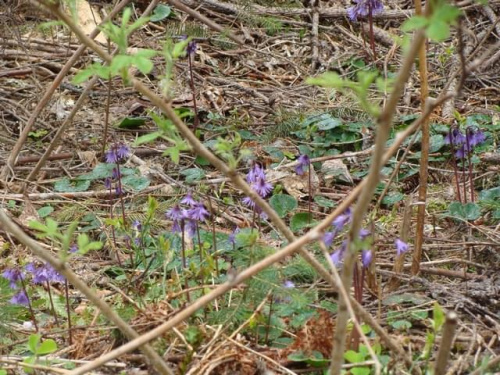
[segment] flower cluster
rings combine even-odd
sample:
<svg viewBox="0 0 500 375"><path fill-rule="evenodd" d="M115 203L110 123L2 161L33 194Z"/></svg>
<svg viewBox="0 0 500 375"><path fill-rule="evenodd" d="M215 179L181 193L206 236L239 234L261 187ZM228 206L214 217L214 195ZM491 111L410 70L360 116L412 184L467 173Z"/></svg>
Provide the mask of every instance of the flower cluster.
<svg viewBox="0 0 500 375"><path fill-rule="evenodd" d="M32 274L33 280L32 278L33 283L37 284L52 283L52 282L57 283L61 283L65 281L65 278L60 274L48 263L37 266L36 264L30 262L25 268L28 272Z"/></svg>
<svg viewBox="0 0 500 375"><path fill-rule="evenodd" d="M115 164L120 162L126 159L130 156L130 149L126 144L122 143L116 143L111 145L111 146L105 154L105 159L107 163Z"/></svg>
<svg viewBox="0 0 500 375"><path fill-rule="evenodd" d="M193 237L196 231L197 223L205 221L210 215L203 203L194 199L189 191L181 201L166 212L166 217L173 221L172 232L175 233L185 230L189 237ZM188 206L183 208L181 205Z"/></svg>
<svg viewBox="0 0 500 375"><path fill-rule="evenodd" d="M105 159L107 163L113 164L117 164L116 167L113 168L111 177L107 177L104 182L106 189L110 190L112 187L112 182L115 180L120 181L121 177L120 170L118 164L129 157L130 155L130 149L126 144L122 143L115 143L106 151L105 155ZM117 183L115 188L117 195L121 195L123 192L121 187L121 183Z"/></svg>
<svg viewBox="0 0 500 375"><path fill-rule="evenodd" d="M335 237L345 226L347 224L352 220L352 212L350 208L347 208L341 215L337 216L332 223L333 231L328 231L324 233L322 240L326 247L330 247L332 244Z"/></svg>
<svg viewBox="0 0 500 375"><path fill-rule="evenodd" d="M361 17L365 17L369 15L375 15L379 14L383 11L384 7L383 3L379 0L353 0L357 4L348 8L347 11L348 17L353 21L357 21Z"/></svg>
<svg viewBox="0 0 500 375"><path fill-rule="evenodd" d="M462 159L469 155L473 150L477 146L483 144L486 140L486 134L479 129L471 127L467 127L464 135L458 128L454 128L446 135L444 139L444 143L447 144L452 145L453 148L456 149L455 156L458 159Z"/></svg>
<svg viewBox="0 0 500 375"><path fill-rule="evenodd" d="M267 181L265 171L259 164L255 163L248 173L246 177L247 182L249 183L251 187L260 197L264 198L271 192L273 187L272 184ZM242 201L245 205L254 209L256 213L260 214L261 218L266 218L265 214L255 203L250 197L245 197Z"/></svg>
<svg viewBox="0 0 500 375"><path fill-rule="evenodd" d="M2 274L3 277L9 281L9 285L11 289L18 292L11 298L10 302L13 304L28 305L29 302L24 285L22 284L27 278L28 274L31 274L33 284L38 284L57 283L64 282L65 278L55 270L49 264L45 264L38 266L33 263L29 263L25 268L25 271L17 268L6 269Z"/></svg>

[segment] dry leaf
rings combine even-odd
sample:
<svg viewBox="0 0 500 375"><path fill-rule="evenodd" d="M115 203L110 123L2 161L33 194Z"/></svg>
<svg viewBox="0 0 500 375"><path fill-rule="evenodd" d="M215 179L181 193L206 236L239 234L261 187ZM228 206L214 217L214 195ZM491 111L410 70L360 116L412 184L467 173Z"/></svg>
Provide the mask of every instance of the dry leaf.
<svg viewBox="0 0 500 375"><path fill-rule="evenodd" d="M322 165L321 171L324 175L325 181L333 181L338 180L349 183L349 184L353 184L354 182L351 176L347 167L341 159L334 159L325 161Z"/></svg>
<svg viewBox="0 0 500 375"><path fill-rule="evenodd" d="M30 222L36 220L36 221L40 220L39 216L36 209L35 208L27 196L25 198L24 204L25 203L23 211L19 217L18 220L23 226L28 227Z"/></svg>

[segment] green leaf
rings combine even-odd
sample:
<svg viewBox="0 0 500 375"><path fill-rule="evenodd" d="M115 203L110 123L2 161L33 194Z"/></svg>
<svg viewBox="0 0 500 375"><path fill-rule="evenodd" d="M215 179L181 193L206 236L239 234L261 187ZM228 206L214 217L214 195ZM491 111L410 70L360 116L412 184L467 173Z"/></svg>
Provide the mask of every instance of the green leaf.
<svg viewBox="0 0 500 375"><path fill-rule="evenodd" d="M437 135L432 135L429 140L429 151L430 153L434 153L440 150L444 145L444 136L440 134L435 134Z"/></svg>
<svg viewBox="0 0 500 375"><path fill-rule="evenodd" d="M307 79L306 82L307 84L320 86L330 88L342 88L344 85L344 81L337 73L333 72L326 72L317 77L312 77Z"/></svg>
<svg viewBox="0 0 500 375"><path fill-rule="evenodd" d="M464 220L469 221L477 220L481 215L481 210L479 205L471 202L463 204L459 202L452 202L449 206L448 216Z"/></svg>
<svg viewBox="0 0 500 375"><path fill-rule="evenodd" d="M124 176L121 181L123 185L135 191L136 192L143 190L149 186L151 181L147 178L143 176L130 175L128 176Z"/></svg>
<svg viewBox="0 0 500 375"><path fill-rule="evenodd" d="M40 218L44 218L50 215L54 210L55 209L51 206L44 206L37 210L37 212Z"/></svg>
<svg viewBox="0 0 500 375"><path fill-rule="evenodd" d="M494 200L500 198L500 187L496 187L490 189L481 191L479 194L479 200Z"/></svg>
<svg viewBox="0 0 500 375"><path fill-rule="evenodd" d="M349 372L353 375L369 375L371 372L370 368L366 367L355 367L349 370Z"/></svg>
<svg viewBox="0 0 500 375"><path fill-rule="evenodd" d="M73 77L72 82L74 84L80 84L90 79L94 74L94 70L90 69L90 67L82 70L81 70Z"/></svg>
<svg viewBox="0 0 500 375"><path fill-rule="evenodd" d="M298 213L293 216L290 222L290 229L294 232L296 232L304 228L314 225L315 221L312 220L312 215L308 213L304 212L300 213Z"/></svg>
<svg viewBox="0 0 500 375"><path fill-rule="evenodd" d="M427 29L427 34L428 38L434 41L439 42L444 40L448 38L450 34L450 27L447 23L440 21L436 21L431 23L429 27Z"/></svg>
<svg viewBox="0 0 500 375"><path fill-rule="evenodd" d="M146 74L144 75L149 74L152 70L154 66L153 62L148 58L144 57L136 56L134 56L133 63L138 69L141 73Z"/></svg>
<svg viewBox="0 0 500 375"><path fill-rule="evenodd" d="M137 138L134 143L134 146L137 146L145 143L149 143L153 141L162 136L162 132L161 131L157 131L155 132L143 135Z"/></svg>
<svg viewBox="0 0 500 375"><path fill-rule="evenodd" d="M39 355L43 355L51 353L57 350L57 346L56 342L52 339L48 339L44 341L43 341L39 347L38 348L37 354Z"/></svg>
<svg viewBox="0 0 500 375"><path fill-rule="evenodd" d="M137 129L145 123L148 118L146 117L125 117L118 123L117 127L121 129Z"/></svg>
<svg viewBox="0 0 500 375"><path fill-rule="evenodd" d="M186 181L187 183L191 183L196 181L200 181L201 179L205 177L205 171L199 168L187 168L189 169L182 170L180 173L186 177Z"/></svg>
<svg viewBox="0 0 500 375"><path fill-rule="evenodd" d="M404 331L409 329L412 327L412 323L410 321L403 319L401 320L397 320L389 324L395 329Z"/></svg>
<svg viewBox="0 0 500 375"><path fill-rule="evenodd" d="M269 202L271 206L278 214L280 218L284 217L290 212L296 209L298 205L297 200L293 197L289 195L283 194L276 194L270 198Z"/></svg>
<svg viewBox="0 0 500 375"><path fill-rule="evenodd" d="M259 234L257 230L255 229L245 228L236 234L235 238L236 246L239 248L245 247L249 247L255 244L259 238Z"/></svg>
<svg viewBox="0 0 500 375"><path fill-rule="evenodd" d="M74 180L70 181L67 177L63 179L55 182L54 186L54 190L57 192L82 192L88 190L88 189L90 185L90 181L88 180Z"/></svg>
<svg viewBox="0 0 500 375"><path fill-rule="evenodd" d="M364 359L365 359L363 354L356 352L352 350L349 350L344 353L344 359L350 363L359 363L364 361Z"/></svg>
<svg viewBox="0 0 500 375"><path fill-rule="evenodd" d="M332 116L328 116L328 118L325 118L315 124L318 126L318 129L323 131L332 129L337 127L343 124L343 123L340 119L331 117Z"/></svg>
<svg viewBox="0 0 500 375"><path fill-rule="evenodd" d="M432 319L433 324L433 328L435 332L438 332L444 323L445 321L445 314L442 308L439 304L439 303L435 302L434 304L433 311L433 321Z"/></svg>
<svg viewBox="0 0 500 375"><path fill-rule="evenodd" d="M335 202L329 199L322 196L315 196L314 199L314 201L318 206L326 208L333 208L336 204Z"/></svg>
<svg viewBox="0 0 500 375"><path fill-rule="evenodd" d="M37 348L41 338L41 335L37 334L31 334L28 339L28 349L29 349L31 353L36 354L37 352Z"/></svg>
<svg viewBox="0 0 500 375"><path fill-rule="evenodd" d="M426 27L429 23L429 21L426 17L420 16L414 16L402 23L401 29L403 32L407 32L418 29Z"/></svg>
<svg viewBox="0 0 500 375"><path fill-rule="evenodd" d="M288 355L287 358L288 360L296 362L305 362L308 358L303 351L299 350L301 351L294 352Z"/></svg>
<svg viewBox="0 0 500 375"><path fill-rule="evenodd" d="M150 18L151 23L152 22L157 22L161 21L166 18L171 14L171 9L169 6L162 4L158 4L155 8Z"/></svg>
<svg viewBox="0 0 500 375"><path fill-rule="evenodd" d="M388 206L391 206L405 199L405 195L399 192L389 192L387 195L386 194L382 200L382 203Z"/></svg>

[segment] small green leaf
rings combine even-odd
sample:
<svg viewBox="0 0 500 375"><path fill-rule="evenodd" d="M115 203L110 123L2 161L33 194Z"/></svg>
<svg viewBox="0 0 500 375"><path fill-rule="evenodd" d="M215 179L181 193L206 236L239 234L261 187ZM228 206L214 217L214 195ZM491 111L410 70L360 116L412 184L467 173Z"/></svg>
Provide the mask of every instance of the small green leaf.
<svg viewBox="0 0 500 375"><path fill-rule="evenodd" d="M298 213L293 216L290 222L290 229L294 232L296 232L304 228L312 226L315 222L312 219L312 215L306 212L301 212L303 213Z"/></svg>
<svg viewBox="0 0 500 375"><path fill-rule="evenodd" d="M433 311L433 321L432 319L433 324L433 328L435 332L439 331L445 321L445 314L442 308L439 304L439 303L435 302L434 304Z"/></svg>
<svg viewBox="0 0 500 375"><path fill-rule="evenodd" d="M391 206L405 199L405 195L399 192L390 192L382 198L382 202L384 205Z"/></svg>
<svg viewBox="0 0 500 375"><path fill-rule="evenodd" d="M303 351L298 351L288 355L287 358L288 359L291 361L298 362L305 362L308 358L304 353Z"/></svg>
<svg viewBox="0 0 500 375"><path fill-rule="evenodd" d="M55 209L51 206L44 206L37 210L37 212L40 218L44 218L50 215L54 210Z"/></svg>
<svg viewBox="0 0 500 375"><path fill-rule="evenodd" d="M198 168L187 168L189 169L182 170L180 173L186 177L186 182L188 183L192 183L200 180L205 177L205 173L202 169Z"/></svg>
<svg viewBox="0 0 500 375"><path fill-rule="evenodd" d="M326 208L330 208L335 207L336 203L333 201L329 199L322 196L315 196L314 199L315 202L318 206Z"/></svg>
<svg viewBox="0 0 500 375"><path fill-rule="evenodd" d="M237 233L235 237L236 246L239 248L245 247L249 247L256 243L259 237L259 232L255 229L245 228L243 229Z"/></svg>
<svg viewBox="0 0 500 375"><path fill-rule="evenodd" d="M161 131L158 131L147 134L143 135L137 138L134 143L134 146L137 146L145 143L149 143L152 142L163 135Z"/></svg>
<svg viewBox="0 0 500 375"><path fill-rule="evenodd" d="M434 153L440 150L444 145L444 139L443 135L439 134L437 134L431 136L429 142L429 151L430 153Z"/></svg>
<svg viewBox="0 0 500 375"><path fill-rule="evenodd" d="M317 77L312 77L307 79L306 82L307 84L320 86L330 88L342 88L344 85L344 81L337 73L331 72L327 72Z"/></svg>
<svg viewBox="0 0 500 375"><path fill-rule="evenodd" d="M46 339L46 340L42 342L40 346L38 348L37 355L45 355L53 352L57 350L57 346L56 342L52 339Z"/></svg>
<svg viewBox="0 0 500 375"><path fill-rule="evenodd" d="M349 350L344 353L344 359L350 363L359 363L364 361L364 355L353 350Z"/></svg>
<svg viewBox="0 0 500 375"><path fill-rule="evenodd" d="M271 206L278 214L282 218L286 216L290 212L296 209L298 205L297 200L293 197L289 195L283 194L276 194L270 198L269 202Z"/></svg>
<svg viewBox="0 0 500 375"><path fill-rule="evenodd" d="M117 127L121 129L137 129L145 123L148 118L146 117L125 117L118 123Z"/></svg>
<svg viewBox="0 0 500 375"><path fill-rule="evenodd" d="M448 212L448 216L464 220L470 221L477 220L481 215L481 210L479 205L471 202L463 204L460 202L452 202L449 206Z"/></svg>
<svg viewBox="0 0 500 375"><path fill-rule="evenodd" d="M149 74L152 70L154 66L153 62L148 58L138 56L134 56L133 63L138 69L141 73L146 74L144 75Z"/></svg>
<svg viewBox="0 0 500 375"><path fill-rule="evenodd" d="M90 185L90 181L88 180L74 180L70 181L69 179L65 178L63 179L55 182L54 186L54 190L57 192L70 192L68 193L76 192L80 192L87 191Z"/></svg>
<svg viewBox="0 0 500 375"><path fill-rule="evenodd" d="M128 176L124 176L121 181L124 186L135 191L136 192L143 190L149 186L151 181L147 178L143 176L131 175Z"/></svg>
<svg viewBox="0 0 500 375"><path fill-rule="evenodd" d="M479 194L479 199L482 200L494 200L500 198L500 187L497 187L481 191Z"/></svg>
<svg viewBox="0 0 500 375"><path fill-rule="evenodd" d="M438 42L442 41L448 38L450 34L450 27L447 23L439 21L436 21L431 23L427 29L427 36L432 40Z"/></svg>
<svg viewBox="0 0 500 375"><path fill-rule="evenodd" d="M418 29L426 27L429 23L428 19L422 16L414 16L409 19L405 21L401 27L402 32L407 32Z"/></svg>
<svg viewBox="0 0 500 375"><path fill-rule="evenodd" d="M41 338L41 335L37 334L31 334L28 339L28 349L29 349L31 353L36 354L37 352L37 348Z"/></svg>
<svg viewBox="0 0 500 375"><path fill-rule="evenodd" d="M370 368L366 367L355 367L349 370L352 375L369 375L371 372Z"/></svg>
<svg viewBox="0 0 500 375"><path fill-rule="evenodd" d="M168 17L171 13L171 9L169 6L162 4L158 4L155 8L150 18L151 22L158 22L163 20Z"/></svg>
<svg viewBox="0 0 500 375"><path fill-rule="evenodd" d="M389 324L395 329L404 331L409 329L412 327L412 323L410 321L402 319L403 320L397 320Z"/></svg>

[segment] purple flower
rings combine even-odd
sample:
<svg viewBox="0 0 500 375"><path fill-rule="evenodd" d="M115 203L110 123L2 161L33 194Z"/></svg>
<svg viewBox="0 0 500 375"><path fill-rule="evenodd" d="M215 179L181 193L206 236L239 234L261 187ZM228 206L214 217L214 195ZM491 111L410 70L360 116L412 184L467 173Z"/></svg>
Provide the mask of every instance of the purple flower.
<svg viewBox="0 0 500 375"><path fill-rule="evenodd" d="M194 55L196 51L197 47L197 45L196 41L190 41L187 46L187 53L190 55Z"/></svg>
<svg viewBox="0 0 500 375"><path fill-rule="evenodd" d="M357 21L358 17L365 17L369 15L369 14L374 15L378 14L382 12L384 7L380 0L354 0L356 5L347 9L347 13L349 18L353 21Z"/></svg>
<svg viewBox="0 0 500 375"><path fill-rule="evenodd" d="M363 240L370 236L370 231L364 228L362 228L359 233L359 237L362 241Z"/></svg>
<svg viewBox="0 0 500 375"><path fill-rule="evenodd" d="M240 228L237 227L233 232L229 235L228 240L231 244L235 245L236 243L236 235L240 232Z"/></svg>
<svg viewBox="0 0 500 375"><path fill-rule="evenodd" d="M197 201L193 199L191 191L188 191L188 192L184 198L179 202L182 204L184 204L190 207L191 207L195 206L198 202Z"/></svg>
<svg viewBox="0 0 500 375"><path fill-rule="evenodd" d="M138 220L134 220L132 224L132 229L134 230L141 231L142 227L142 225L140 221Z"/></svg>
<svg viewBox="0 0 500 375"><path fill-rule="evenodd" d="M172 233L178 233L182 231L181 226L179 222L179 220L174 220L173 222L172 229Z"/></svg>
<svg viewBox="0 0 500 375"><path fill-rule="evenodd" d="M454 128L450 130L450 131L444 138L444 144L460 145L466 142L466 138L464 134L462 134L458 128Z"/></svg>
<svg viewBox="0 0 500 375"><path fill-rule="evenodd" d="M247 206L251 208L253 208L255 207L255 203L250 197L246 197L242 199L242 203Z"/></svg>
<svg viewBox="0 0 500 375"><path fill-rule="evenodd" d="M114 169L113 167L112 174L112 179L116 179L115 180L120 178L120 173L119 169L115 167Z"/></svg>
<svg viewBox="0 0 500 375"><path fill-rule="evenodd" d="M123 190L120 185L117 185L115 188L116 193L117 195L121 195L123 194Z"/></svg>
<svg viewBox="0 0 500 375"><path fill-rule="evenodd" d="M343 241L340 248L332 254L330 256L332 261L336 266L340 266L342 262L344 256L347 249L347 242L345 241Z"/></svg>
<svg viewBox="0 0 500 375"><path fill-rule="evenodd" d="M297 160L297 164L295 168L295 172L299 175L303 175L305 171L305 169L309 167L310 165L310 159L307 155L303 154L304 155L300 155Z"/></svg>
<svg viewBox="0 0 500 375"><path fill-rule="evenodd" d="M252 188L263 198L264 198L271 192L272 188L272 184L266 181L265 178L258 178L256 182L251 185Z"/></svg>
<svg viewBox="0 0 500 375"><path fill-rule="evenodd" d="M335 218L332 224L335 228L337 232L341 231L346 224L351 221L351 210L352 209L348 208L344 211L344 213Z"/></svg>
<svg viewBox="0 0 500 375"><path fill-rule="evenodd" d="M15 268L11 268L13 269L7 269L3 272L2 276L10 282L9 284L12 289L17 289L17 282L23 280L24 280L24 276L20 269Z"/></svg>
<svg viewBox="0 0 500 375"><path fill-rule="evenodd" d="M195 220L187 220L186 223L185 227L186 233L188 236L189 237L194 237L195 233L196 235L197 224Z"/></svg>
<svg viewBox="0 0 500 375"><path fill-rule="evenodd" d="M73 246L72 244L69 250L70 253L75 253L79 251L78 245L77 244L73 244Z"/></svg>
<svg viewBox="0 0 500 375"><path fill-rule="evenodd" d="M283 287L288 289L295 288L295 284L291 281L290 280L286 280L283 285Z"/></svg>
<svg viewBox="0 0 500 375"><path fill-rule="evenodd" d="M10 299L10 303L13 304L25 305L29 305L29 301L27 296L24 290L21 290Z"/></svg>
<svg viewBox="0 0 500 375"><path fill-rule="evenodd" d="M486 137L485 133L478 129L475 130L471 128L469 128L469 142L468 142L471 147L474 147L483 143L486 141Z"/></svg>
<svg viewBox="0 0 500 375"><path fill-rule="evenodd" d="M111 177L110 179L109 177L104 180L104 185L106 188L107 189L111 189L112 185Z"/></svg>
<svg viewBox="0 0 500 375"><path fill-rule="evenodd" d="M467 143L464 143L462 146L457 149L455 153L455 157L458 159L462 159L466 157L469 153L471 150Z"/></svg>
<svg viewBox="0 0 500 375"><path fill-rule="evenodd" d="M187 217L192 220L199 221L204 221L211 215L205 207L204 204L200 202L196 202L196 203L192 208L187 211Z"/></svg>
<svg viewBox="0 0 500 375"><path fill-rule="evenodd" d="M373 256L372 251L370 250L363 250L361 254L361 258L362 264L364 268L368 268L371 263Z"/></svg>
<svg viewBox="0 0 500 375"><path fill-rule="evenodd" d="M246 179L249 184L252 184L256 182L260 179L265 179L266 178L264 170L262 168L259 164L255 163L248 173Z"/></svg>
<svg viewBox="0 0 500 375"><path fill-rule="evenodd" d="M175 205L175 206L168 210L165 215L168 219L173 220L175 221L184 219L187 217L186 210L181 208L179 205Z"/></svg>
<svg viewBox="0 0 500 375"><path fill-rule="evenodd" d="M409 248L408 244L401 240L402 239L397 238L395 241L396 250L397 252L397 256L399 256L407 252Z"/></svg>
<svg viewBox="0 0 500 375"><path fill-rule="evenodd" d="M110 149L105 153L105 159L107 163L118 163L123 160L127 158L130 154L130 150L128 146L122 143L117 143L112 145L111 145Z"/></svg>
<svg viewBox="0 0 500 375"><path fill-rule="evenodd" d="M50 264L47 264L36 267L32 263L25 268L30 271L33 275L33 283L38 284L43 284L49 282L55 282L57 283L62 282L65 280L63 276L58 273Z"/></svg>
<svg viewBox="0 0 500 375"><path fill-rule="evenodd" d="M322 238L322 240L324 244L327 248L331 246L333 242L335 235L335 233L333 232L325 232Z"/></svg>

